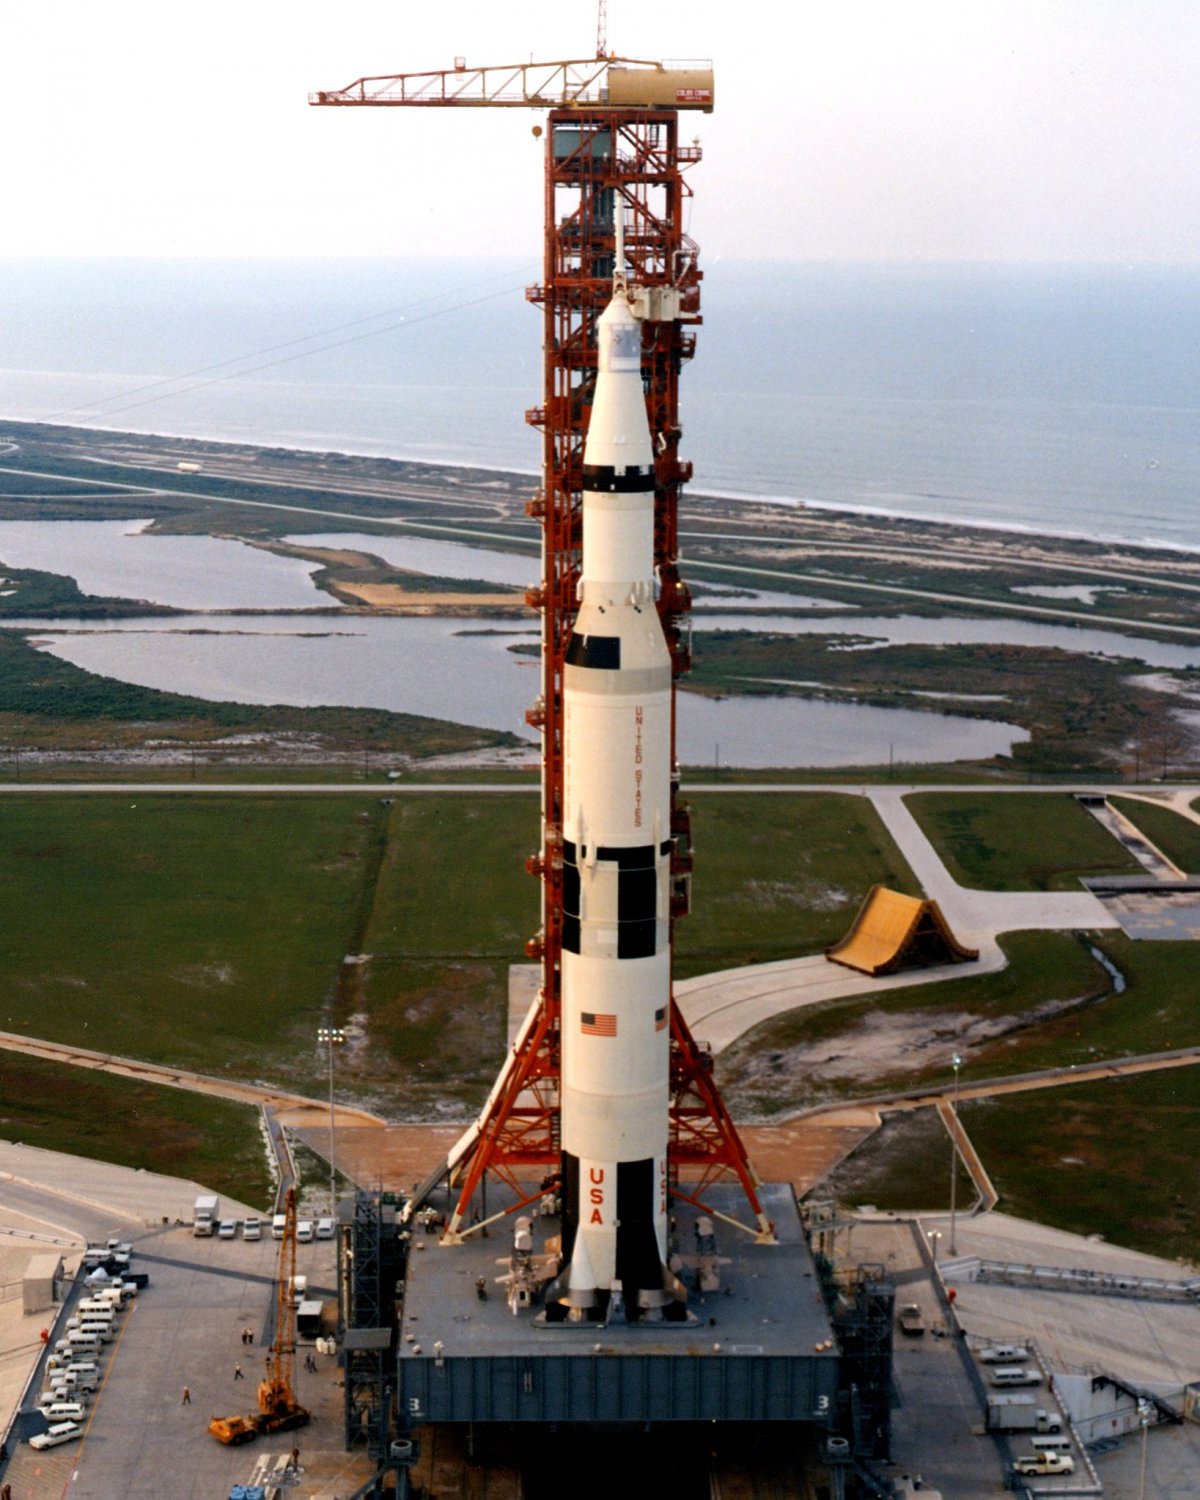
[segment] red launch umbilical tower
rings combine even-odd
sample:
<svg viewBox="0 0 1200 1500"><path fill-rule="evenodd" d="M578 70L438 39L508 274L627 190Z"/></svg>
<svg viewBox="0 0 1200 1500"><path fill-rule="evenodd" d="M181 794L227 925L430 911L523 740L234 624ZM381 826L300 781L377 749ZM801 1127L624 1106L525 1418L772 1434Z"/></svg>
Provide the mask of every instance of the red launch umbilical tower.
<svg viewBox="0 0 1200 1500"><path fill-rule="evenodd" d="M617 216L623 217L626 268L641 320L647 412L655 451L655 565L659 586L658 607L676 678L688 671L690 594L678 568L677 522L680 493L692 470L680 456L679 383L682 367L694 352L702 278L695 246L682 227L690 190L685 174L700 158L700 146L679 141L680 113L713 109L712 67L602 58L468 70L460 59L452 70L359 79L345 89L312 95L311 103L324 106L523 107L549 111L545 138L545 243L542 281L526 291L544 318L542 400L526 417L543 434L543 483L526 510L542 525L542 581L525 596L542 624L541 693L526 717L542 736L542 845L526 866L542 883L542 928L527 947L543 971L538 1003L522 1028L480 1118L451 1154L448 1164L457 1194L447 1238L475 1232L488 1220L470 1222L472 1201L490 1171L517 1194L507 1212L537 1199L559 1171L560 984L562 937L563 671L581 568L582 458L596 368L595 323L611 296ZM702 1205L706 1184L731 1174L742 1183L758 1237L772 1235L757 1194L757 1178L712 1078L712 1058L698 1048L672 998L669 1157L674 1195ZM672 781L671 921L688 911L692 857L689 813L678 797L678 775ZM676 761L672 708L672 766Z"/></svg>

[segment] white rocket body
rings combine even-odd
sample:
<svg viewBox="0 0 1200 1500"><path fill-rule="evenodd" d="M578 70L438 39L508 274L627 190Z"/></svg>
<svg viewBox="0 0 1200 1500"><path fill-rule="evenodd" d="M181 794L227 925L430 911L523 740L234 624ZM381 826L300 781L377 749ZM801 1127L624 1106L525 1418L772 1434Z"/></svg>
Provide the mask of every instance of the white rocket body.
<svg viewBox="0 0 1200 1500"><path fill-rule="evenodd" d="M598 372L584 454L582 597L564 665L564 856L561 1102L565 1268L557 1283L558 1301L577 1320L601 1316L618 1288L628 1318L657 1318L678 1287L663 1269L666 1258L670 968L669 934L671 661L654 601L654 461L641 376L641 328L620 289L598 322Z"/></svg>

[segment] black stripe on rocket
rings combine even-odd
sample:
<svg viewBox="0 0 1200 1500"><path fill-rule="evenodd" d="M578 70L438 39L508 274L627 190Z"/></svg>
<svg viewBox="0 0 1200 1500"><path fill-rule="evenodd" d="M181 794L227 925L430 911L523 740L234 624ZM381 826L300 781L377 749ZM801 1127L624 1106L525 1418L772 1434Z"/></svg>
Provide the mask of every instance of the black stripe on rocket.
<svg viewBox="0 0 1200 1500"><path fill-rule="evenodd" d="M585 465L583 467L582 488L593 493L641 493L655 490L655 476L652 468L629 467L618 474L613 465Z"/></svg>
<svg viewBox="0 0 1200 1500"><path fill-rule="evenodd" d="M656 1185L654 1160L647 1159L616 1163L616 1279L629 1291L662 1288L663 1270L658 1250L654 1219ZM601 1183L593 1193L592 1184L583 1180L579 1159L568 1152L563 1152L563 1194L562 1255L564 1264L569 1264L579 1226L589 1223L603 1211L597 1204L606 1202ZM589 1171L603 1175L606 1168L593 1166Z"/></svg>
<svg viewBox="0 0 1200 1500"><path fill-rule="evenodd" d="M601 847L596 851L596 860L617 864L617 959L633 959L654 956L657 951L657 900L658 878L655 862L655 846L651 844L621 849ZM562 944L565 951L581 954L581 881L576 844L572 841L563 841L563 907Z"/></svg>
<svg viewBox="0 0 1200 1500"><path fill-rule="evenodd" d="M574 632L570 638L565 656L566 665L585 668L607 670L619 670L621 665L620 637Z"/></svg>

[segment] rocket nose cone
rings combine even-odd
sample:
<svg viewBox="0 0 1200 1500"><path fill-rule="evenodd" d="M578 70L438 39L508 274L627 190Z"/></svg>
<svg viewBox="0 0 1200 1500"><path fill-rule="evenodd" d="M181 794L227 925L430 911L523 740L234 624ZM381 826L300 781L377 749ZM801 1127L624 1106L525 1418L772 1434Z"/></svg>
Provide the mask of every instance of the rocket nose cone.
<svg viewBox="0 0 1200 1500"><path fill-rule="evenodd" d="M618 292L610 301L598 321L598 327L605 328L623 325L636 326L638 321L626 296Z"/></svg>
<svg viewBox="0 0 1200 1500"><path fill-rule="evenodd" d="M597 330L598 368L599 372L629 371L640 369L641 353L641 327L625 297L619 294L612 299L598 321Z"/></svg>

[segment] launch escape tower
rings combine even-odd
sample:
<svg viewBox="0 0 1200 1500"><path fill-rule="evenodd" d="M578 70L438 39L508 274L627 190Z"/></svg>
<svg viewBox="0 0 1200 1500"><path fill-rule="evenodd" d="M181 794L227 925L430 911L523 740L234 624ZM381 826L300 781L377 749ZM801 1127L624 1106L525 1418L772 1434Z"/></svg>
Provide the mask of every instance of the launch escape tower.
<svg viewBox="0 0 1200 1500"><path fill-rule="evenodd" d="M542 883L542 927L527 949L541 963L541 991L481 1115L430 1182L450 1171L455 1200L446 1238L451 1242L481 1230L489 1220L475 1208L489 1172L513 1191L507 1214L535 1202L560 1169L561 969L563 945L563 689L565 656L576 614L582 555L583 450L595 381L597 321L612 292L617 214L624 223L625 263L642 331L642 374L654 451L655 493L654 556L659 612L676 680L688 670L690 593L678 570L678 499L692 467L680 457L679 384L681 369L694 352L702 273L683 223L691 191L684 174L701 159L699 145L679 143L680 111L712 111L714 81L708 64L660 64L601 55L591 60L469 69L461 58L451 70L360 79L346 88L311 96L319 106L523 107L549 111L545 136L545 237L542 281L526 294L543 312L543 385L541 401L526 417L543 435L543 481L526 511L542 525L542 577L526 601L541 616L542 690L526 719L542 733L542 845L526 866ZM770 1241L772 1232L745 1149L712 1080L711 1061L698 1047L672 998L670 1005L670 1171L672 1195ZM689 816L674 773L671 786L671 923L688 911L692 858ZM753 1224L712 1207L707 1190L720 1179L738 1182ZM674 699L671 695L671 765L676 768Z"/></svg>

